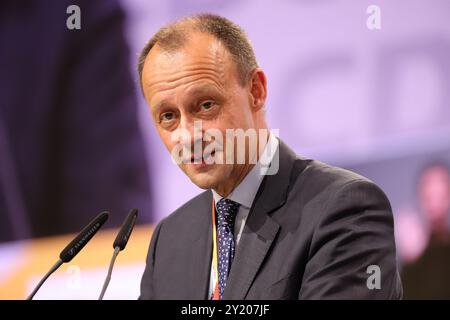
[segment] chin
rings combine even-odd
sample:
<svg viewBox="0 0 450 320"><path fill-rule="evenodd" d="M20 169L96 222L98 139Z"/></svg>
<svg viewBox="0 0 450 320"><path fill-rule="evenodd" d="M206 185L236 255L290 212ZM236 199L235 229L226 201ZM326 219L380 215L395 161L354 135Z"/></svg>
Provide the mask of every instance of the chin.
<svg viewBox="0 0 450 320"><path fill-rule="evenodd" d="M219 168L215 168L207 171L201 172L195 172L192 170L184 171L191 181L197 186L202 189L211 189L219 185L226 180L228 176L225 168Z"/></svg>
<svg viewBox="0 0 450 320"><path fill-rule="evenodd" d="M213 188L216 184L216 179L204 173L199 173L201 174L192 175L188 175L189 179L198 187L202 189L209 189Z"/></svg>

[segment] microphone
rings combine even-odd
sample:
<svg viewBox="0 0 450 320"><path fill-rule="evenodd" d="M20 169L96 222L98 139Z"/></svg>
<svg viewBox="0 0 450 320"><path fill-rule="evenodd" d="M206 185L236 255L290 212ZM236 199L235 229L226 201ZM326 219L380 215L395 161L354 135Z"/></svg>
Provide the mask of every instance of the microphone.
<svg viewBox="0 0 450 320"><path fill-rule="evenodd" d="M98 300L103 300L104 295L111 279L112 270L116 259L120 251L124 249L129 239L137 218L138 213L138 209L132 209L128 214L119 231L113 244L114 252L112 257L110 263L107 275L101 292Z"/></svg>
<svg viewBox="0 0 450 320"><path fill-rule="evenodd" d="M41 280L30 295L27 298L27 300L32 300L34 296L49 276L53 273L64 263L70 262L84 247L104 224L108 218L109 214L107 211L104 211L95 218L73 239L61 252L59 256L59 260L53 265L47 273Z"/></svg>

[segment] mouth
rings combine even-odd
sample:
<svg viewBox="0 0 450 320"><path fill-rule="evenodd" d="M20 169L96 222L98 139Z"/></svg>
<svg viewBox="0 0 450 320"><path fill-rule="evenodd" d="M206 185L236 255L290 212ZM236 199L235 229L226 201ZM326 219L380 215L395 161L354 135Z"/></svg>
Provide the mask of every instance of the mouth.
<svg viewBox="0 0 450 320"><path fill-rule="evenodd" d="M213 164L214 164L214 157L216 152L214 151L207 155L203 156L203 154L195 155L195 154L191 157L190 162L186 163L189 165L198 170L200 169L204 169Z"/></svg>

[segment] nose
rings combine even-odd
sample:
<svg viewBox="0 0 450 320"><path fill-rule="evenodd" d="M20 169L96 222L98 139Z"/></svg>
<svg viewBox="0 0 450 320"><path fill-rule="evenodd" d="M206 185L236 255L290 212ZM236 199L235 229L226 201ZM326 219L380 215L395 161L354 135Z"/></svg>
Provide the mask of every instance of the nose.
<svg viewBox="0 0 450 320"><path fill-rule="evenodd" d="M197 120L187 115L182 114L180 117L180 121L177 130L176 134L178 138L178 143L182 144L186 148L190 150L197 144L202 142L203 136L202 124L201 120Z"/></svg>

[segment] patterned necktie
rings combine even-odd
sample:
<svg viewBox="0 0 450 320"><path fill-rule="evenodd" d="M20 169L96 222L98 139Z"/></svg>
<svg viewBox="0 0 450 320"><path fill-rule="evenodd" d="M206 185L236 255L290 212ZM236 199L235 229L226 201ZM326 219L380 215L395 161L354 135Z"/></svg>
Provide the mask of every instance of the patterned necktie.
<svg viewBox="0 0 450 320"><path fill-rule="evenodd" d="M233 234L235 218L240 204L228 199L223 198L216 204L218 243L218 264L219 298L222 299L228 276L234 256L235 249L234 236Z"/></svg>

